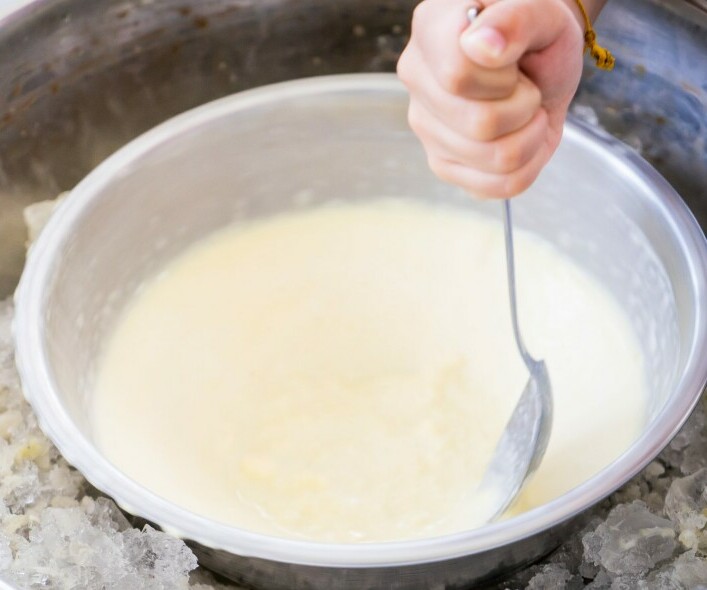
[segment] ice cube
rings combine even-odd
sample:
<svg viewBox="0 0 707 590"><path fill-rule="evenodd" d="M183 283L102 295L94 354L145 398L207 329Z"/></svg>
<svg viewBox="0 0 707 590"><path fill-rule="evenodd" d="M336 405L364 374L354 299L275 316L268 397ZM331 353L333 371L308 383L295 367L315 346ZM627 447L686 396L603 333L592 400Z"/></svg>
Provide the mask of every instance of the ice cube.
<svg viewBox="0 0 707 590"><path fill-rule="evenodd" d="M602 569L593 577L591 582L584 588L587 590L609 590L614 580L615 576Z"/></svg>
<svg viewBox="0 0 707 590"><path fill-rule="evenodd" d="M117 532L125 531L132 528L129 522L125 516L114 502L108 498L100 497L95 500L89 497L85 497L81 502L81 506L88 516L92 524L96 527Z"/></svg>
<svg viewBox="0 0 707 590"><path fill-rule="evenodd" d="M626 575L622 575L614 578L611 583L610 590L651 590L639 576Z"/></svg>
<svg viewBox="0 0 707 590"><path fill-rule="evenodd" d="M707 398L704 394L698 406L684 426L662 453L660 457L669 465L677 469L684 475L689 475L707 466L707 415L706 410Z"/></svg>
<svg viewBox="0 0 707 590"><path fill-rule="evenodd" d="M549 562L555 564L560 564L567 568L570 572L577 572L582 562L583 547L581 534L574 534L569 537L561 546L548 557ZM594 529L596 524L590 528ZM589 530L586 526L585 532Z"/></svg>
<svg viewBox="0 0 707 590"><path fill-rule="evenodd" d="M649 511L645 503L637 500L631 503L619 505L610 512L608 518L592 532L586 534L583 539L585 559L591 563L604 567L607 571L619 575L627 574L631 575L644 574L657 564L673 556L677 546L675 529L672 522Z"/></svg>
<svg viewBox="0 0 707 590"><path fill-rule="evenodd" d="M584 585L579 576L575 576L568 571L565 567L559 564L548 564L543 567L541 571L532 578L527 586L527 590L568 590L581 589Z"/></svg>
<svg viewBox="0 0 707 590"><path fill-rule="evenodd" d="M691 475L681 478L675 479L670 487L665 500L665 513L671 520L677 524L680 530L679 539L686 548L693 549L707 549L707 532L705 528L707 524L707 468L703 468Z"/></svg>
<svg viewBox="0 0 707 590"><path fill-rule="evenodd" d="M189 572L196 567L196 558L182 541L148 527L141 531L132 528L111 500L103 498L95 501L85 497L80 506L73 508L47 508L42 511L39 522L30 530L28 542L21 545L16 551L14 561L9 568L12 579L23 586L39 583L58 588L109 588L113 590L175 590L188 588Z"/></svg>
<svg viewBox="0 0 707 590"><path fill-rule="evenodd" d="M197 562L196 558L189 548L181 540L155 530L147 524L141 532L131 528L123 533L126 545L125 553L130 562L145 579L155 578L163 581L165 588L173 588L188 587L189 572L197 567Z"/></svg>
<svg viewBox="0 0 707 590"><path fill-rule="evenodd" d="M599 126L599 120L596 111L590 106L579 104L577 103L572 106L571 111L574 116L580 119L593 126Z"/></svg>
<svg viewBox="0 0 707 590"><path fill-rule="evenodd" d="M678 589L701 590L707 590L707 557L697 555L695 551L688 551L679 556L674 562L664 567L656 573L650 576L646 583L651 590L673 590Z"/></svg>
<svg viewBox="0 0 707 590"><path fill-rule="evenodd" d="M56 208L68 193L63 193L55 199L36 202L26 207L23 212L24 220L27 227L28 235L28 246L36 240Z"/></svg>

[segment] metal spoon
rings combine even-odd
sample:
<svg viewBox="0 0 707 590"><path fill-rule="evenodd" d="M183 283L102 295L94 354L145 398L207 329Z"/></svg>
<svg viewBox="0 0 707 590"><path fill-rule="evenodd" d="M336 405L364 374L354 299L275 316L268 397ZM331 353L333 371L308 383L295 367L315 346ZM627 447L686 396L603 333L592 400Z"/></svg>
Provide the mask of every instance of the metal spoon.
<svg viewBox="0 0 707 590"><path fill-rule="evenodd" d="M553 408L551 385L544 361L535 359L528 353L520 333L516 299L515 272L511 204L509 199L504 199L503 210L507 275L512 324L517 349L530 374L529 379L496 447L477 490L479 501L483 503L489 522L499 518L511 505L517 497L526 481L538 467L545 453L551 432ZM467 18L470 24L477 18L484 8L483 4L477 2L467 9Z"/></svg>
<svg viewBox="0 0 707 590"><path fill-rule="evenodd" d="M531 375L496 447L478 489L485 501L489 522L499 518L511 505L529 477L538 467L545 453L551 432L553 408L551 385L544 361L534 359L528 352L522 339L519 327L516 298L515 269L511 210L510 200L506 199L503 203L507 275L513 332L518 351Z"/></svg>

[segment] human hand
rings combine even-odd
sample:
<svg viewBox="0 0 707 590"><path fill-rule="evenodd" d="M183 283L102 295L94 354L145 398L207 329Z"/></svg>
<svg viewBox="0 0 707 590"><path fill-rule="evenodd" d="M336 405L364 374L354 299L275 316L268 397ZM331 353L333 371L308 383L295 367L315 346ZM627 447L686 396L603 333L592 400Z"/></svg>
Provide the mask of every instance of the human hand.
<svg viewBox="0 0 707 590"><path fill-rule="evenodd" d="M577 88L581 73L584 40L580 14L568 4L574 0L484 0L484 11L469 26L466 11L474 3L457 0L424 0L415 8L410 41L398 63L398 75L410 92L409 123L422 142L431 168L438 177L479 196L508 198L519 194L532 184L559 144L569 104Z"/></svg>

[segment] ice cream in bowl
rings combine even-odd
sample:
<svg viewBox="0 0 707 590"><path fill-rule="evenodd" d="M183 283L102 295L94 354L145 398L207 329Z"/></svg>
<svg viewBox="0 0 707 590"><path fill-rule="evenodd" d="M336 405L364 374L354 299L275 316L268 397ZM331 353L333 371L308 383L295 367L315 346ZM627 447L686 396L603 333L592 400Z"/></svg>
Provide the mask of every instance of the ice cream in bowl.
<svg viewBox="0 0 707 590"><path fill-rule="evenodd" d="M503 519L481 527L474 490L528 376L514 348L508 308L502 229L497 207L435 180L405 120L406 93L391 75L355 75L303 80L244 92L184 113L131 142L94 170L62 203L31 250L17 295L16 350L25 391L48 435L71 463L125 509L194 544L203 564L237 580L270 588L424 587L482 582L547 553L586 510L638 472L669 442L697 401L706 377L704 302L707 253L703 234L679 197L641 158L608 137L570 121L558 154L529 192L514 201L520 318L530 351L547 360L555 401L552 437L541 466Z"/></svg>

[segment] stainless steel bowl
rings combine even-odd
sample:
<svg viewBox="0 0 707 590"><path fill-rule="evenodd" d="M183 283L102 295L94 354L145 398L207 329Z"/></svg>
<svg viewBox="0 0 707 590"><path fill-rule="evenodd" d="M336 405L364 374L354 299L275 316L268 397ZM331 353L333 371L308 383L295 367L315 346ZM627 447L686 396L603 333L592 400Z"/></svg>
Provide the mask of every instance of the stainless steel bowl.
<svg viewBox="0 0 707 590"><path fill-rule="evenodd" d="M89 416L92 371L102 343L127 300L142 281L194 241L231 222L338 199L357 200L396 195L485 210L491 214L497 206L473 201L454 188L440 183L428 172L423 152L405 123L406 93L391 75L361 75L318 78L260 88L216 101L168 121L118 151L81 182L57 212L31 251L16 297L17 360L25 391L45 431L63 453L96 487L113 496L122 507L191 542L203 564L234 579L274 589L311 588L423 588L481 583L536 559L553 548L576 516L634 476L670 441L697 402L707 375L707 321L703 304L707 296L707 246L699 226L675 192L644 160L615 140L571 120L560 150L529 194L516 201L516 219L520 225L540 233L580 263L615 293L640 336L649 372L650 413L640 438L601 473L554 501L509 520L474 531L427 540L363 545L322 544L278 539L213 522L159 498L113 467L93 444Z"/></svg>

